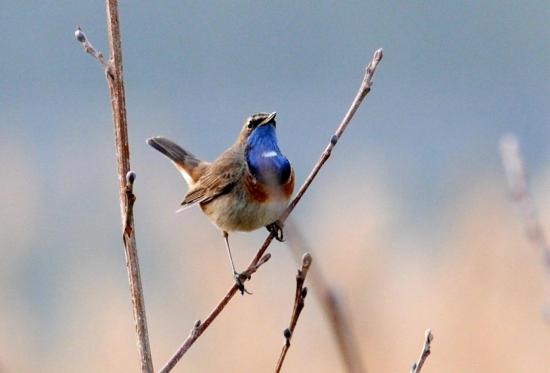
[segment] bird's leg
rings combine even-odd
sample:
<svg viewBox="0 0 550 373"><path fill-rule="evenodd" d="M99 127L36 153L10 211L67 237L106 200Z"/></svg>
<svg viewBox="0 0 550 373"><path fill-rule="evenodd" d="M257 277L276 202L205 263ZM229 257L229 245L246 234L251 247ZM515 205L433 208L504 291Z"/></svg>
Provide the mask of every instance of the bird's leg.
<svg viewBox="0 0 550 373"><path fill-rule="evenodd" d="M271 233L272 233L275 239L280 242L284 242L283 225L283 224L280 220L276 220L276 221L266 226L267 230Z"/></svg>
<svg viewBox="0 0 550 373"><path fill-rule="evenodd" d="M246 275L244 274L239 273L236 271L229 244L228 237L228 233L225 231L223 231L223 235L225 240L227 250L231 264L233 272L233 276L238 287L238 288L243 295L245 291L248 295L253 293L248 292L245 287L244 285L244 281L248 279Z"/></svg>

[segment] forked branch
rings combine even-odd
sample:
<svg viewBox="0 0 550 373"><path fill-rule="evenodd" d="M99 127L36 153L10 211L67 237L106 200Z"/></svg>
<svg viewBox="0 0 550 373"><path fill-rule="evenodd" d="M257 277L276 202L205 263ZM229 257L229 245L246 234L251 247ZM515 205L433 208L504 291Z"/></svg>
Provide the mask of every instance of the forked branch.
<svg viewBox="0 0 550 373"><path fill-rule="evenodd" d="M136 175L130 171L130 159L127 129L127 124L123 75L122 52L117 0L106 0L107 20L110 54L110 60L106 62L101 52L97 51L89 41L79 26L75 33L75 37L82 45L85 51L99 61L104 68L110 93L115 133L116 152L119 189L120 210L122 226L122 234L134 316L141 370L142 372L153 373L153 367L149 342L145 309L136 243L133 213L133 206L135 199L133 192L133 185Z"/></svg>
<svg viewBox="0 0 550 373"><path fill-rule="evenodd" d="M108 68L108 65L104 58L103 54L94 47L88 39L86 35L79 25L75 32L75 37L81 44L85 52L89 54L93 57L106 69Z"/></svg>
<svg viewBox="0 0 550 373"><path fill-rule="evenodd" d="M320 158L291 202L279 220L283 223L299 202L313 181L324 164L330 156L334 148L361 104L363 100L370 91L372 86L372 80L377 67L383 57L382 48L375 51L372 60L367 67L360 87L351 105L334 134L332 136L328 145L327 145ZM238 290L238 285L234 284L228 291L224 297L201 324L197 327L194 333L191 333L176 352L162 369L161 372L169 372L177 363L186 352L207 328L225 307L233 297ZM266 239L247 269L255 268L263 257L265 252L274 238L274 234L272 232Z"/></svg>

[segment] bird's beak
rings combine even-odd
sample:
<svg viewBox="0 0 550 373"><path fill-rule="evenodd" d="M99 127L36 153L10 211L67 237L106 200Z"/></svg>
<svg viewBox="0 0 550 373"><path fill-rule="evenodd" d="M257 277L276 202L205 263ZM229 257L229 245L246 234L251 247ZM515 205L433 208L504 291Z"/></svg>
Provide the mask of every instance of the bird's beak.
<svg viewBox="0 0 550 373"><path fill-rule="evenodd" d="M269 116L263 121L259 124L258 123L258 127L259 127L266 124L270 123L275 117L276 116L276 112L272 112L274 113L269 114Z"/></svg>

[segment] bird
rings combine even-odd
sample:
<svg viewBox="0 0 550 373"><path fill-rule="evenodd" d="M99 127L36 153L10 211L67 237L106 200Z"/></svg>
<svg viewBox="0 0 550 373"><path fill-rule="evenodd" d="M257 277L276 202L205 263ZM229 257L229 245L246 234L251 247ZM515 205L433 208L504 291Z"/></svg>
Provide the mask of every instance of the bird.
<svg viewBox="0 0 550 373"><path fill-rule="evenodd" d="M242 274L236 270L229 243L229 233L237 231L249 232L265 226L277 240L284 241L283 226L279 219L286 208L294 189L295 173L290 161L283 155L278 145L276 133L276 112L268 113L262 112L251 115L245 121L235 143L228 148L213 162L204 161L167 138L158 136L147 139L148 144L169 158L182 175L188 186L188 191L181 203L180 211L197 204L213 224L221 230L230 261L234 278L241 293L245 291Z"/></svg>

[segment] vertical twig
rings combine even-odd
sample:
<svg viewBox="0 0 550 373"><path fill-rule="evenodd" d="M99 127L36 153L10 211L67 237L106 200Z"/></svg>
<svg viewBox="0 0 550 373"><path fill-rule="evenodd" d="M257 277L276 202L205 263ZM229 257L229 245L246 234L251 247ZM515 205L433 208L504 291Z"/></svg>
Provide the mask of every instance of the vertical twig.
<svg viewBox="0 0 550 373"><path fill-rule="evenodd" d="M346 306L338 295L336 291L327 280L320 266L316 265L311 271L309 279L314 292L319 301L332 330L341 356L344 364L349 373L361 373L366 371L361 357L360 348L351 326L351 317L346 311ZM305 252L313 253L312 249L296 225L292 222L287 222L285 229L285 234L287 238L287 243L296 261L299 262L301 255Z"/></svg>
<svg viewBox="0 0 550 373"><path fill-rule="evenodd" d="M122 225L122 232L132 301L141 371L151 373L153 372L153 367L149 342L143 293L136 244L133 213L133 205L135 198L133 191L133 183L136 175L130 171L130 160L127 127L123 73L121 39L118 12L118 0L105 0L106 7L109 43L111 59L106 63L102 54L94 49L92 45L87 39L83 31L78 27L75 33L76 38L82 45L85 51L98 60L104 66L110 93L114 124L119 191L120 209Z"/></svg>
<svg viewBox="0 0 550 373"><path fill-rule="evenodd" d="M520 147L518 143L517 138L510 134L502 137L500 147L502 159L508 182L509 188L513 201L518 205L522 218L527 237L529 241L541 254L544 259L546 269L550 271L550 249L537 215L537 211L535 205L529 192L525 167L521 155Z"/></svg>
<svg viewBox="0 0 550 373"><path fill-rule="evenodd" d="M507 179L511 197L520 211L521 217L528 242L540 253L543 263L545 273L547 280L545 284L546 302L550 300L550 247L544 234L542 226L538 218L537 210L529 191L527 179L527 174L521 154L521 150L516 137L512 133L502 137L500 143L501 156ZM547 309L545 315L548 319Z"/></svg>
<svg viewBox="0 0 550 373"><path fill-rule="evenodd" d="M123 77L123 66L121 40L117 0L106 0L107 19L109 46L111 58L109 71L106 76L109 85L115 130L115 136L119 183L120 207L123 221L129 223L124 227L125 235L125 250L127 267L137 335L137 341L141 367L142 372L153 372L153 366L149 342L145 308L136 243L133 214L130 209L128 219L124 217L127 210L128 202L125 197L126 191L126 175L130 170L130 161L125 100L125 93Z"/></svg>
<svg viewBox="0 0 550 373"><path fill-rule="evenodd" d="M367 67L360 87L351 105L337 129L331 138L329 143L323 152L320 158L306 179L304 183L281 217L281 222L284 222L299 202L313 181L324 164L330 156L332 151L364 99L371 89L372 85L372 80L377 67L383 57L383 52L381 48L374 52L373 58ZM208 327L225 307L233 297L239 288L236 284L230 288L225 296L216 306L207 317L204 322L197 327L194 333L191 333L162 369L162 373L169 372L177 363L186 352ZM247 270L256 269L264 258L264 254L275 236L271 233L266 239L250 264Z"/></svg>
<svg viewBox="0 0 550 373"><path fill-rule="evenodd" d="M433 334L432 334L430 329L425 330L425 339L421 353L419 357L418 361L413 364L410 371L412 373L420 373L425 362L431 352L431 343L433 340Z"/></svg>
<svg viewBox="0 0 550 373"><path fill-rule="evenodd" d="M285 358L290 346L292 337L299 317L305 305L305 298L307 295L307 287L303 286L308 272L312 262L312 258L309 253L305 253L302 257L301 264L301 269L298 270L296 277L296 287L294 304L289 326L283 333L285 339L276 367L275 371L279 373L282 367Z"/></svg>

